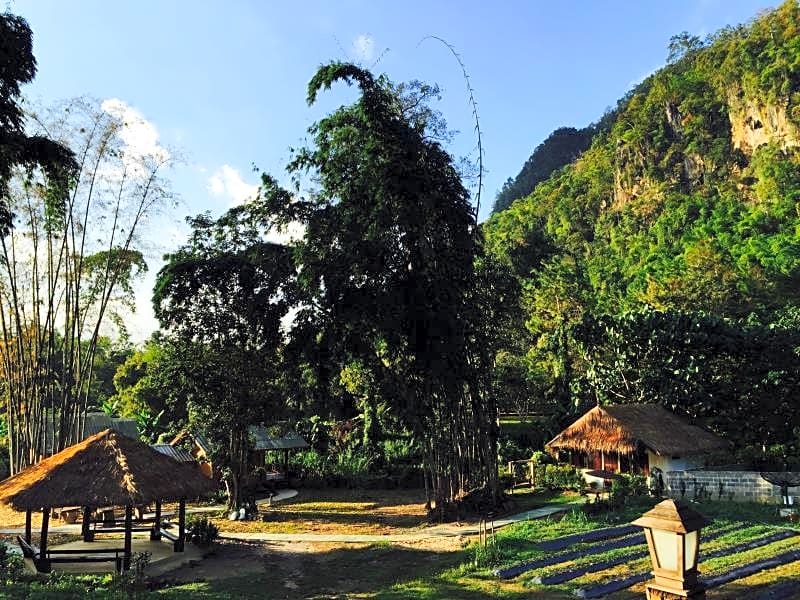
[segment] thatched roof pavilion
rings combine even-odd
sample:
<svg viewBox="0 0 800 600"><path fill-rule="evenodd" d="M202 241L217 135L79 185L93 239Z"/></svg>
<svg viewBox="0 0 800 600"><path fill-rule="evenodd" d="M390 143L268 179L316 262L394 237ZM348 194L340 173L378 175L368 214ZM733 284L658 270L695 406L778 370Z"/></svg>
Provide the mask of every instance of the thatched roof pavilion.
<svg viewBox="0 0 800 600"><path fill-rule="evenodd" d="M126 565L129 564L132 507L155 502L156 516L151 535L152 539L160 539L161 501L179 501L179 545L176 541L176 549L182 549L185 518L185 500L208 494L213 484L192 466L180 463L143 443L108 428L28 468L0 483L0 500L18 510L26 510L26 542L30 544L30 516L32 510L43 510L41 559L45 559L47 531L50 509L54 507L77 506L84 507L83 537L87 542L94 538L89 533L90 509L110 506L126 506L125 532Z"/></svg>
<svg viewBox="0 0 800 600"><path fill-rule="evenodd" d="M728 443L714 434L695 425L656 404L627 404L629 405L595 406L544 446L550 452L566 450L589 454L593 453L627 455L651 454L662 458L694 456L727 449Z"/></svg>

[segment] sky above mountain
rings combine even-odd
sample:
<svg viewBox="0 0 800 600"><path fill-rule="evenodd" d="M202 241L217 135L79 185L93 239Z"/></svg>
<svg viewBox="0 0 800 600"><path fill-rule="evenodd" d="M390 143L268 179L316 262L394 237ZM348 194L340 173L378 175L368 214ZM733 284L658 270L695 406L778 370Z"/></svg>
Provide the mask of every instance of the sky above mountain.
<svg viewBox="0 0 800 600"><path fill-rule="evenodd" d="M460 66L445 45L427 36L445 38L461 55L475 93L483 135L486 172L480 210L481 220L488 215L494 196L506 178L515 176L533 149L554 129L563 125L584 126L597 118L632 86L664 64L670 37L684 30L701 37L727 25L744 22L778 2L765 0L547 1L482 2L476 1L405 2L367 1L308 2L148 0L132 2L37 0L7 2L9 10L26 18L34 31L34 52L40 65L36 81L23 90L30 97L46 103L89 94L134 124L128 133L130 143L166 149L182 159L171 175L179 206L155 224L148 234L153 243L147 257L151 271L137 286L137 314L129 324L135 339L144 339L156 326L148 298L163 254L176 248L185 235L184 216L206 211L218 214L256 192L255 166L288 183L283 170L293 148L303 144L308 125L355 95L344 86L321 96L317 106L306 106L306 84L320 64L333 60L352 61L386 74L394 81L420 80L441 85L443 96L437 107L457 134L449 149L456 157L476 158L474 123Z"/></svg>

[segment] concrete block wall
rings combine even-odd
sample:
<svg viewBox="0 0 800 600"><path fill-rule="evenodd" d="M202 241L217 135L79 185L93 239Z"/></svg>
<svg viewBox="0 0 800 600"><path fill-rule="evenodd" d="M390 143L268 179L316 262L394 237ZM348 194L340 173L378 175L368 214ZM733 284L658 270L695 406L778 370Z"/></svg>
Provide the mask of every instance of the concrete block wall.
<svg viewBox="0 0 800 600"><path fill-rule="evenodd" d="M670 471L665 474L665 485L670 496L677 499L681 497L680 488L680 481L684 480L686 488L685 499L691 499L695 497L695 489L705 485L705 491L711 494L711 499L718 499L719 483L723 484L722 500L727 500L732 491L734 501L774 503L778 504L782 502L779 487L773 485L761 478L760 473L749 471L723 471L701 470L689 470L687 471ZM800 487L789 488L789 496L800 496ZM794 504L800 503L800 499L795 497Z"/></svg>

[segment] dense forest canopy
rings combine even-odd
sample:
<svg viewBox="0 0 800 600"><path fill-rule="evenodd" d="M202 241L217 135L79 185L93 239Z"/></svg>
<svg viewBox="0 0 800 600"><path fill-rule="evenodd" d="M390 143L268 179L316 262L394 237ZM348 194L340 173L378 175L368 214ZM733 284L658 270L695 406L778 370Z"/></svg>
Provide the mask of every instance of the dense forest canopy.
<svg viewBox="0 0 800 600"><path fill-rule="evenodd" d="M741 442L741 421L754 422L754 437L796 445L800 431L800 416L789 400L800 392L793 374L798 369L796 317L800 267L800 7L792 0L746 25L726 28L704 40L682 33L670 43L668 64L622 100L607 131L598 132L591 144L576 160L538 184L532 192L490 218L483 228L490 253L513 270L523 289L524 325L530 338L504 353L504 364L515 364L525 375L529 391L543 406L557 406L570 413L595 402L662 401L682 413L698 417ZM757 426L764 412L782 416L769 426ZM675 392L673 372L687 379L684 393ZM777 393L784 407L772 405ZM634 377L623 376L629 368L637 372ZM770 360L761 352L770 346Z"/></svg>

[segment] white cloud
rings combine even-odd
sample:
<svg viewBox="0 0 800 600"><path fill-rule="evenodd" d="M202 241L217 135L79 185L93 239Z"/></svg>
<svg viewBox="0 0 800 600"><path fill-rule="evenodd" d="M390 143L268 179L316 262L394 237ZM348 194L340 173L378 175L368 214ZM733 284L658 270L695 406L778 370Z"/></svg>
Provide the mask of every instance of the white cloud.
<svg viewBox="0 0 800 600"><path fill-rule="evenodd" d="M270 242L284 245L294 241L298 241L302 239L305 233L305 228L301 223L295 222L291 222L285 227L278 229L279 228L274 228L269 231L265 237Z"/></svg>
<svg viewBox="0 0 800 600"><path fill-rule="evenodd" d="M374 58L375 44L373 38L366 34L361 34L356 37L352 44L352 52L357 59L364 61L369 61Z"/></svg>
<svg viewBox="0 0 800 600"><path fill-rule="evenodd" d="M117 98L103 100L101 106L102 110L121 121L122 125L119 136L123 143L125 153L133 163L149 157L161 162L170 159L170 152L159 143L159 133L154 124L144 118L141 112L131 106L124 101Z"/></svg>
<svg viewBox="0 0 800 600"><path fill-rule="evenodd" d="M258 190L258 186L244 181L239 171L229 165L225 164L211 175L208 180L207 189L212 195L226 197L232 206L244 203L256 196Z"/></svg>

